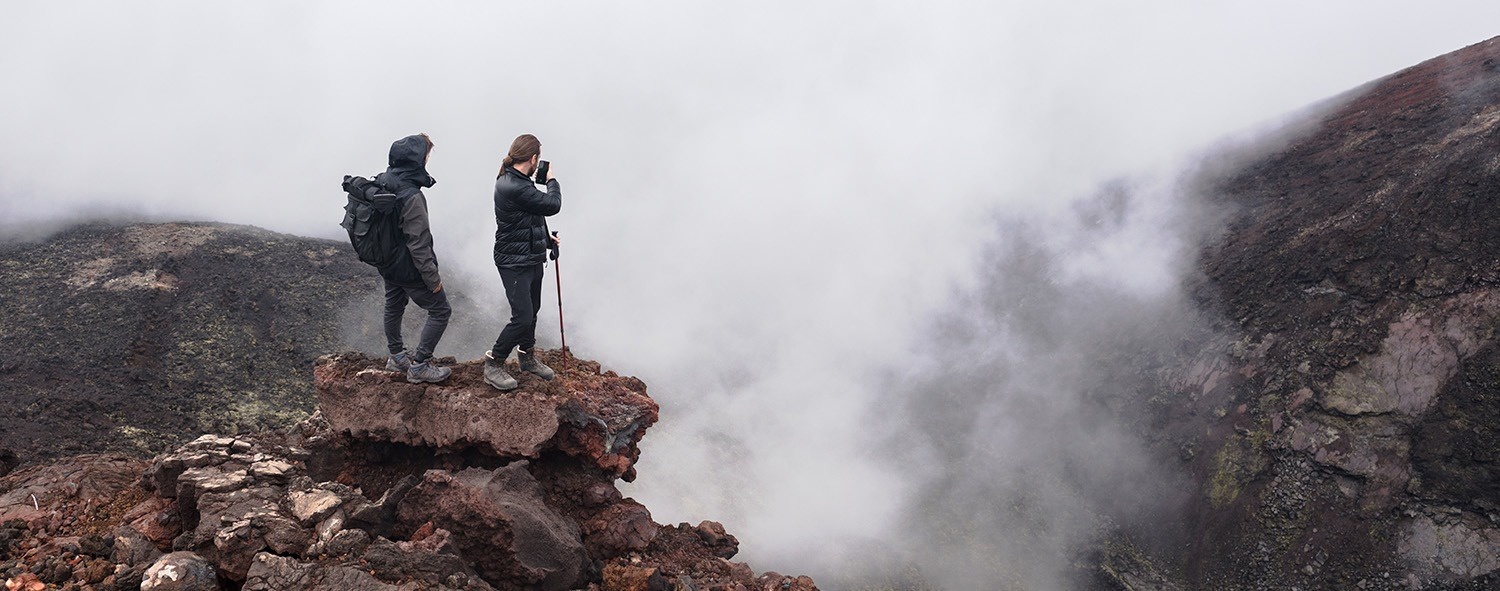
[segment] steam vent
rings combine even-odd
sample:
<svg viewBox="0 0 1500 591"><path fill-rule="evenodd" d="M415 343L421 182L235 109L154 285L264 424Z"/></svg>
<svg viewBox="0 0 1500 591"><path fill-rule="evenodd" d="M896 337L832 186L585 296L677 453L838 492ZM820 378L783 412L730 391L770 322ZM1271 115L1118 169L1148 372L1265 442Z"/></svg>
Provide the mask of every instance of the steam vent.
<svg viewBox="0 0 1500 591"><path fill-rule="evenodd" d="M149 461L113 455L83 455L15 471L0 480L0 572L9 590L368 590L372 591L591 590L595 591L817 589L810 578L755 573L747 564L733 561L739 542L718 523L660 525L643 505L621 495L614 482L634 479L639 442L657 419L658 408L640 380L600 371L598 363L573 359L553 382L524 377L519 390L501 394L482 382L482 363L445 360L455 371L443 385L410 385L402 374L384 371L384 359L343 353L319 359L313 372L319 411L290 428L240 437L205 435ZM543 360L559 368L563 360L543 350Z"/></svg>

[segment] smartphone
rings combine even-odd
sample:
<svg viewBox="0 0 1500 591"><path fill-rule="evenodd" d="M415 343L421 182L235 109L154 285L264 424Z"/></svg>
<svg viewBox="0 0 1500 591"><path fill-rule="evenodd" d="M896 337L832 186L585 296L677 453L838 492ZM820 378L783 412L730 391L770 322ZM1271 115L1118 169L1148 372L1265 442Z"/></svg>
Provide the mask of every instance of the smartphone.
<svg viewBox="0 0 1500 591"><path fill-rule="evenodd" d="M539 184L546 184L548 179L548 173L550 166L550 162L544 160L539 162L535 174L535 182Z"/></svg>

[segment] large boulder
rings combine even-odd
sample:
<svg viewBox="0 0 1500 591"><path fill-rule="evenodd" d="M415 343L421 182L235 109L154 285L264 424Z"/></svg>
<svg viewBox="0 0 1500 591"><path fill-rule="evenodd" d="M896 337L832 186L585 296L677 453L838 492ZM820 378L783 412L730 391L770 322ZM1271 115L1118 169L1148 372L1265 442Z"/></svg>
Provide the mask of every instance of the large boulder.
<svg viewBox="0 0 1500 591"><path fill-rule="evenodd" d="M220 591L216 570L206 559L191 552L174 552L161 557L147 569L140 587L141 591Z"/></svg>
<svg viewBox="0 0 1500 591"><path fill-rule="evenodd" d="M660 526L654 522L648 509L633 499L627 499L604 508L582 524L585 542L594 555L604 558L610 558L647 549L658 534Z"/></svg>
<svg viewBox="0 0 1500 591"><path fill-rule="evenodd" d="M456 547L475 562L476 570L491 584L549 591L560 591L586 584L590 560L583 547L579 525L546 506L542 487L527 470L527 462L522 461L494 470L472 468L454 473L433 470L426 473L422 482L407 495L398 509L398 519L403 525L416 529L427 525L452 531Z"/></svg>

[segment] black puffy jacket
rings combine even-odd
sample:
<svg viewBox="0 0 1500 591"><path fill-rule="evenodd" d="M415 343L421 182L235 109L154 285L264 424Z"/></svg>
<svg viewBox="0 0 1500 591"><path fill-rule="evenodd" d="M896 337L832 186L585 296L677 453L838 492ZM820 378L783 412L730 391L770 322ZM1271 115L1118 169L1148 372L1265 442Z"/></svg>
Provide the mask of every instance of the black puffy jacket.
<svg viewBox="0 0 1500 591"><path fill-rule="evenodd" d="M545 261L549 238L545 217L559 213L562 203L562 196L556 179L548 179L546 192L539 190L530 178L511 167L505 167L497 179L494 194L495 213L497 225L493 255L497 267L522 267L540 264Z"/></svg>

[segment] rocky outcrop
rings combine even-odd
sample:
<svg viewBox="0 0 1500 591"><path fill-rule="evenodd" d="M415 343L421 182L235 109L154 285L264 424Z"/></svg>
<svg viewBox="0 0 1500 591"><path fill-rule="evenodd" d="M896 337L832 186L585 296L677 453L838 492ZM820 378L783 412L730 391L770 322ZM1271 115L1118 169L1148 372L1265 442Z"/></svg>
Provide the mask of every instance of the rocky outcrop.
<svg viewBox="0 0 1500 591"><path fill-rule="evenodd" d="M205 435L148 464L109 457L84 457L73 463L25 469L0 480L0 514L12 517L10 529L0 529L0 574L22 586L35 574L43 584L72 584L81 589L241 589L245 591L370 589L395 591L590 590L601 591L684 589L735 591L816 588L811 579L768 573L757 577L748 566L733 561L739 542L718 523L660 525L645 506L620 494L616 480L633 476L641 438L658 417L641 381L601 371L596 363L576 360L551 383L527 378L519 391L501 395L483 384L479 362L458 363L445 384L417 386L382 368L385 360L346 354L321 358L315 372L322 411L289 429L239 437ZM66 520L71 511L95 516L88 521ZM46 502L32 508L30 495L39 493ZM544 351L543 359L559 367L561 360Z"/></svg>
<svg viewBox="0 0 1500 591"><path fill-rule="evenodd" d="M321 409L331 428L358 438L436 448L441 451L474 449L499 458L536 458L546 451L555 450L580 458L630 482L634 477L633 465L640 455L637 443L658 417L658 406L645 393L645 385L635 378L601 374L596 363L582 362L565 387L562 381L544 381L520 372L522 388L503 395L483 382L480 362L454 365L454 374L445 384L412 384L361 355L352 354L321 359L313 370Z"/></svg>

